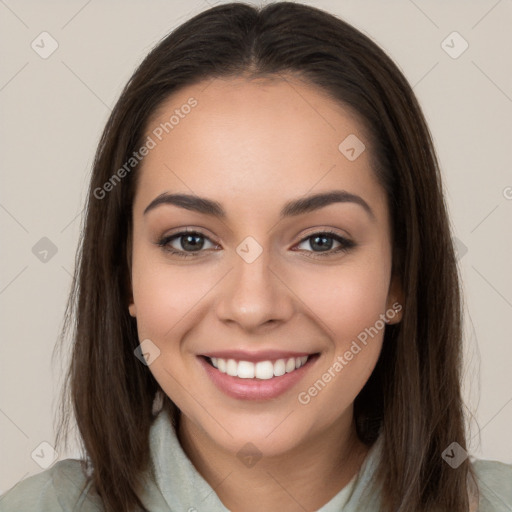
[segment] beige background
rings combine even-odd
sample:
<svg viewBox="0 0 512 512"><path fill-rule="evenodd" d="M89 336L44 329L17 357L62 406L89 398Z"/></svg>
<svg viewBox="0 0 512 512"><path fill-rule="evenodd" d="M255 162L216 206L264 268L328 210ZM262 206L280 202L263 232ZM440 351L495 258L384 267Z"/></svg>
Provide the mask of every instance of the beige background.
<svg viewBox="0 0 512 512"><path fill-rule="evenodd" d="M0 374L0 412L1 446L0 493L20 479L43 470L30 456L35 448L47 454L52 450L40 442L54 442L53 417L62 368L51 365L51 355L61 324L70 282L87 184L96 144L108 115L126 81L151 47L181 22L208 7L207 1L34 1L0 0L0 29L2 64L0 71L1 140L1 175L0 212L2 255L0 282L1 333ZM512 1L431 1L325 0L305 2L335 13L370 36L397 62L418 96L437 145L456 237L460 240L460 264L466 295L466 404L477 422L472 422L471 455L512 463L512 326L511 220L512 216L512 68ZM43 30L49 32L59 45L53 54L44 60L30 46ZM456 30L470 45L456 60L443 51L442 41ZM31 250L43 236L51 240L58 252L44 263ZM454 39L452 52L461 48L462 41ZM58 459L75 455L59 453ZM481 427L481 444L476 424Z"/></svg>

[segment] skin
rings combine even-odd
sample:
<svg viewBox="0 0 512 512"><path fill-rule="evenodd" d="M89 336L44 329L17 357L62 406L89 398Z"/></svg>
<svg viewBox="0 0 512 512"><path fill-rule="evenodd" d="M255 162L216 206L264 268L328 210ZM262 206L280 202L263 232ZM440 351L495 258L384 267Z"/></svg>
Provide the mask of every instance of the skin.
<svg viewBox="0 0 512 512"><path fill-rule="evenodd" d="M374 325L379 316L402 298L399 284L391 275L392 252L389 215L385 194L370 166L370 145L356 116L316 88L294 79L254 80L240 77L214 80L187 87L170 97L149 123L147 135L193 95L199 103L143 160L133 207L132 300L128 311L136 318L140 340L150 339L161 352L148 368L166 393L182 411L177 435L187 455L228 509L239 512L317 510L334 496L355 476L368 452L355 433L352 403L373 371L382 346L383 329L306 405L299 403L297 394L308 390L366 328ZM278 349L320 353L320 357L298 384L275 400L249 401L228 397L213 385L196 356L215 349ZM339 188L360 196L370 205L374 218L356 203L335 203L313 212L279 220L279 211L286 201ZM162 192L194 194L220 202L228 214L224 221L172 205L161 205L144 215L145 207ZM200 256L185 258L172 255L156 244L163 236L178 233L185 228L199 229L205 236ZM346 252L333 253L340 244L332 239L331 256L323 256L311 236L327 228L357 244ZM350 134L355 134L368 148L355 160L350 162L337 147ZM248 264L235 250L248 235L254 238L264 250L256 260ZM253 467L246 467L235 455L249 441L264 455ZM173 249L192 252L181 237L171 242ZM401 321L401 312L390 323Z"/></svg>

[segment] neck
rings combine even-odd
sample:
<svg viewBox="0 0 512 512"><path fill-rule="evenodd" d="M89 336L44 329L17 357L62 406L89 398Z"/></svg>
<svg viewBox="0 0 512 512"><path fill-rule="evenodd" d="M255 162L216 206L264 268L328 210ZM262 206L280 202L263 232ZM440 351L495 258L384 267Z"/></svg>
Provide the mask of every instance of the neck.
<svg viewBox="0 0 512 512"><path fill-rule="evenodd" d="M358 438L353 420L353 414L351 410L336 423L329 426L292 450L272 457L264 456L254 466L245 467L234 453L228 452L217 444L185 416L180 417L178 429L178 436L183 449L198 471L216 493L225 506L233 512L259 512L263 510L270 512L286 510L294 511L317 510L327 503L344 487L349 483L359 470L369 450Z"/></svg>

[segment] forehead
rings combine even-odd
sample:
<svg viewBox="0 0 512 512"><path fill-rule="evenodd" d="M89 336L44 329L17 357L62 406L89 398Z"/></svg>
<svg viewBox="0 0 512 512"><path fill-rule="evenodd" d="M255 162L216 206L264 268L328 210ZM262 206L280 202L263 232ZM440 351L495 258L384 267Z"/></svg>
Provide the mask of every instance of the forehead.
<svg viewBox="0 0 512 512"><path fill-rule="evenodd" d="M237 78L215 79L186 87L168 98L148 122L145 135L153 141L154 146L144 158L140 167L135 208L141 210L155 197L163 192L179 192L209 197L239 210L264 208L271 204L280 207L287 199L335 188L366 196L367 200L374 203L383 202L383 192L377 182L370 165L370 147L364 128L353 111L329 97L320 89L292 78L256 79ZM367 148L355 159L346 158L344 140L364 144Z"/></svg>

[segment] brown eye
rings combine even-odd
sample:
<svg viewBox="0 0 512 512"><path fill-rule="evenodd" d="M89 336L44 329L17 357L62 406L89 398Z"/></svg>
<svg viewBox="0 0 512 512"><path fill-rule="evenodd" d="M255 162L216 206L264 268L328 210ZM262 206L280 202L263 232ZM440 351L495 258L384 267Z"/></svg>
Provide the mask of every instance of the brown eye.
<svg viewBox="0 0 512 512"><path fill-rule="evenodd" d="M343 237L335 233L327 231L328 232L318 232L303 239L299 244L308 243L312 250L311 252L315 253L314 257L321 256L327 256L347 251L355 246L354 242ZM340 244L336 249L332 250L334 242Z"/></svg>
<svg viewBox="0 0 512 512"><path fill-rule="evenodd" d="M165 251L175 255L183 257L196 256L201 252L205 244L205 240L214 245L205 235L197 231L184 231L162 238L157 244L165 250Z"/></svg>

